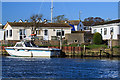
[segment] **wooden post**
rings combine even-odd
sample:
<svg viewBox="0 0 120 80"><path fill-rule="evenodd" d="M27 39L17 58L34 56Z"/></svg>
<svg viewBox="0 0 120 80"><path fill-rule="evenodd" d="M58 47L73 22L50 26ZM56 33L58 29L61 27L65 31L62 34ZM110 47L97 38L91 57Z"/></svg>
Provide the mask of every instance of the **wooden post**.
<svg viewBox="0 0 120 80"><path fill-rule="evenodd" d="M3 43L1 39L1 55L3 55Z"/></svg>
<svg viewBox="0 0 120 80"><path fill-rule="evenodd" d="M73 56L75 56L75 47L73 47Z"/></svg>
<svg viewBox="0 0 120 80"><path fill-rule="evenodd" d="M100 51L100 56L101 58L102 49Z"/></svg>
<svg viewBox="0 0 120 80"><path fill-rule="evenodd" d="M111 56L113 56L113 51L112 44L113 32L111 32L111 35L110 44Z"/></svg>
<svg viewBox="0 0 120 80"><path fill-rule="evenodd" d="M62 28L61 30L60 41L60 48L62 51Z"/></svg>
<svg viewBox="0 0 120 80"><path fill-rule="evenodd" d="M86 49L84 44L84 53L86 56Z"/></svg>

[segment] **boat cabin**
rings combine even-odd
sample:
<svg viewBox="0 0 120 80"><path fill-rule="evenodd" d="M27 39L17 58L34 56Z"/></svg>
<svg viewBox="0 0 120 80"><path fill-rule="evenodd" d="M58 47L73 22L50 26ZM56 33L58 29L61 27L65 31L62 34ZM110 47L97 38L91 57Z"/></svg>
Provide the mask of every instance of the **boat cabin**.
<svg viewBox="0 0 120 80"><path fill-rule="evenodd" d="M33 41L27 41L29 42L25 41L27 42L17 42L15 46L13 47L37 47L34 43Z"/></svg>

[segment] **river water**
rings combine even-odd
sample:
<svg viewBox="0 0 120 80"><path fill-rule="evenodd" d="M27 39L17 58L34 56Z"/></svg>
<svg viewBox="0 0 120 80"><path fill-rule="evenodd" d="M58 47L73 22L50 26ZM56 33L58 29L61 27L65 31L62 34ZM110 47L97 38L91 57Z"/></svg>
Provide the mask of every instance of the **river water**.
<svg viewBox="0 0 120 80"><path fill-rule="evenodd" d="M10 57L3 57L2 60L2 78L8 80L8 79L12 80L16 78L22 80L22 79L26 79L30 80L30 78L35 78L32 80L39 79L52 79L50 80L59 79L85 79L90 78L88 79L105 78L119 78L119 64L120 60L114 59L116 60L104 59L90 59L72 58L32 58L26 57L28 58L22 57L12 57L8 56Z"/></svg>

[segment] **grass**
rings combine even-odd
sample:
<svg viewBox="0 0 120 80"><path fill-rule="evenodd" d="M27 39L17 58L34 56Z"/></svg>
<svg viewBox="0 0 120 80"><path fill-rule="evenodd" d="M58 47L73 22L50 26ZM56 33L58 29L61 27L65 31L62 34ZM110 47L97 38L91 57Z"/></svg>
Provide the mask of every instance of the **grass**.
<svg viewBox="0 0 120 80"><path fill-rule="evenodd" d="M107 45L102 45L104 44L98 45L92 44L90 45L86 45L85 47L90 49L105 48L107 48ZM66 46L70 47L68 46L72 47L76 47L81 46L79 47L84 47L84 46L85 45L72 44L70 45L62 45L63 47ZM60 45L39 45L42 46L51 46L60 47Z"/></svg>
<svg viewBox="0 0 120 80"><path fill-rule="evenodd" d="M107 48L107 45L102 45L104 44L98 45L93 44L85 46L85 47L92 49L103 48ZM84 45L81 45L81 47L84 47Z"/></svg>
<svg viewBox="0 0 120 80"><path fill-rule="evenodd" d="M112 48L120 48L120 46L115 46Z"/></svg>
<svg viewBox="0 0 120 80"><path fill-rule="evenodd" d="M102 45L104 44L98 45L93 44L89 45L86 45L85 47L90 49L103 48L107 48L107 45ZM64 47L65 46L76 47L81 46L79 47L84 47L84 45L72 44L70 45L61 45ZM48 47L46 46L51 46L60 47L60 45L40 45L38 46ZM2 46L14 46L10 44L8 45L3 44ZM115 48L120 48L120 46L114 46L116 47L112 47ZM1 45L0 44L0 46L1 46Z"/></svg>
<svg viewBox="0 0 120 80"><path fill-rule="evenodd" d="M10 44L3 44L1 45L0 46L14 46Z"/></svg>

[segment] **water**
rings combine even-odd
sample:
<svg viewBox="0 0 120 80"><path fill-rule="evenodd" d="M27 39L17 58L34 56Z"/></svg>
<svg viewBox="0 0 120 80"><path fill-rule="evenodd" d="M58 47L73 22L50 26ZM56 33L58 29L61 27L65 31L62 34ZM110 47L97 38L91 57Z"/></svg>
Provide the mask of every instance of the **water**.
<svg viewBox="0 0 120 80"><path fill-rule="evenodd" d="M19 80L22 80L24 78L33 78L50 79L66 79L71 78L69 79L91 78L118 78L119 76L119 63L120 61L118 60L99 59L89 59L71 58L32 58L8 57L3 57L2 60L2 77L5 78L22 78Z"/></svg>

